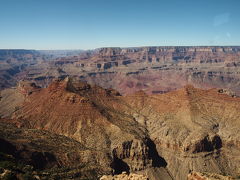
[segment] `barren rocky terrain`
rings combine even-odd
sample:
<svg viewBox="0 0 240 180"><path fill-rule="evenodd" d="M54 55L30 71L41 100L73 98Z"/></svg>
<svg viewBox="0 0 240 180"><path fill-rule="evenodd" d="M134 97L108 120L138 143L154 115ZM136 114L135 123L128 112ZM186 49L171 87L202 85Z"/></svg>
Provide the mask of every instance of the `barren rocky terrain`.
<svg viewBox="0 0 240 180"><path fill-rule="evenodd" d="M46 64L50 61L57 58L70 56L77 55L81 54L82 50L70 50L66 51L56 50L51 51L43 50L39 51L35 50L13 49L0 49L0 89L3 89L16 86L19 80L22 80L26 78L26 76L31 76L30 72L29 74L27 70L27 69L31 69L35 66L41 66L41 64ZM39 75L40 71L35 73L35 75Z"/></svg>
<svg viewBox="0 0 240 180"><path fill-rule="evenodd" d="M86 148L84 145L77 141L70 138L46 131L34 129L18 128L10 123L5 119L1 119L0 126L0 136L1 134L0 143L1 143L0 150L0 179L66 179L97 179L100 175L106 173L97 162L95 158L100 158L105 159L105 155L101 152Z"/></svg>
<svg viewBox="0 0 240 180"><path fill-rule="evenodd" d="M46 51L24 50L0 50L0 122L1 144L0 173L0 177L9 176L20 178L29 177L37 179L100 179L167 179L205 179L230 178L235 179L240 176L240 144L239 140L240 122L240 47L140 47L136 48L102 48L90 51Z"/></svg>
<svg viewBox="0 0 240 180"><path fill-rule="evenodd" d="M192 84L196 87L207 88L220 88L229 89L237 94L240 94L239 75L240 51L240 47L141 47L139 48L102 48L91 51L83 52L79 55L73 56L61 57L33 65L24 70L24 79L36 82L40 86L44 87L50 83L54 78L70 76L76 77L91 84L97 84L105 88L111 88L116 89L122 94L131 94L142 89L149 94L156 94L163 93L178 89L188 84Z"/></svg>
<svg viewBox="0 0 240 180"><path fill-rule="evenodd" d="M55 80L46 88L41 88L31 83L23 81L14 89L5 89L0 102L0 109L4 108L9 97L12 103L9 107L9 111L1 110L1 116L8 119L1 120L16 125L16 131L36 129L40 132L53 133L69 139L85 147L78 150L82 152L80 158L76 153L77 162L85 164L92 163L97 166L91 166L96 173L96 178L105 175L120 174L125 172L139 174L150 179L186 179L189 173L194 171L227 175L237 178L239 174L240 154L239 148L240 114L240 99L225 90L213 88L206 90L196 88L190 85L185 86L180 89L163 94L154 94L150 95L142 91L122 97L115 89L105 89L95 85L91 85L74 78L66 78L62 80ZM67 142L59 142L58 146L66 146L72 149ZM14 97L22 94L22 99L15 102ZM3 136L4 141L12 141L7 135ZM63 161L75 164L75 159ZM44 142L48 137L43 137ZM50 148L52 143L48 142ZM2 128L3 133L6 128ZM60 156L58 161L62 161Z"/></svg>
<svg viewBox="0 0 240 180"><path fill-rule="evenodd" d="M67 76L73 76L78 78L91 84L96 84L102 87L117 89L122 95L131 94L137 91L142 90L149 94L157 94L167 92L181 88L188 84L192 84L196 87L203 88L219 88L228 89L239 95L240 91L239 77L240 71L240 47L196 47L148 47L126 48L102 48L90 51L30 51L24 50L20 51L14 50L10 51L2 50L0 55L1 61L1 89L17 85L17 81L25 79L34 82L41 87L45 87L55 78L63 78Z"/></svg>

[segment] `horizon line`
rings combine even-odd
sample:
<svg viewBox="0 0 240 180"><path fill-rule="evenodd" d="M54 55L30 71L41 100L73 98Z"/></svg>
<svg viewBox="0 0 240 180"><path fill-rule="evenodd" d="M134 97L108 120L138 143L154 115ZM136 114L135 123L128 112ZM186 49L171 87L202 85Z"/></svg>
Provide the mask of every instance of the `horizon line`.
<svg viewBox="0 0 240 180"><path fill-rule="evenodd" d="M119 48L123 49L132 48L140 48L157 47L240 47L240 45L170 45L166 46L162 45L152 46L153 45L149 46L131 46L127 47L119 46L106 46L88 49L73 49L56 49L40 49L20 48L0 48L0 50L27 50L44 51L78 51L80 50L85 51L101 49L106 48Z"/></svg>

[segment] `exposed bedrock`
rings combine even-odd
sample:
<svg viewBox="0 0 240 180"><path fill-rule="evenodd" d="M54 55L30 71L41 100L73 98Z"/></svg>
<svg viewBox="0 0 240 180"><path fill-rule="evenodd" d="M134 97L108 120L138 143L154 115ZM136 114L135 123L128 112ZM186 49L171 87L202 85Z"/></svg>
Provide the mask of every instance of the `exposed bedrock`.
<svg viewBox="0 0 240 180"><path fill-rule="evenodd" d="M240 77L238 72L240 67L240 47L192 47L147 47L125 48L102 48L92 51L83 52L79 55L50 58L44 54L33 51L23 51L20 55L18 51L6 52L2 51L0 55L0 60L3 63L0 70L1 88L6 88L16 85L17 81L23 79L31 80L41 87L45 87L50 84L54 78L64 78L67 76L73 76L78 78L91 84L96 84L106 88L112 88L117 90L123 95L135 93L136 91L143 90L149 94L159 94L175 90L183 87L187 84L192 84L196 87L208 89L209 88L220 88L230 90L237 95L240 95Z"/></svg>
<svg viewBox="0 0 240 180"><path fill-rule="evenodd" d="M9 97L12 105L17 104L18 108L13 112L9 112L11 118L10 122L15 123L18 127L33 128L48 131L69 137L84 145L85 148L83 156L84 162L92 162L97 164L105 174L140 173L143 175L151 175L152 179L158 179L156 175L164 176L164 178L181 180L186 178L191 171L224 174L229 174L235 177L238 175L240 159L239 126L240 128L239 116L240 98L224 92L228 92L224 90L214 89L203 90L195 88L190 85L178 90L162 94L149 95L142 90L134 94L123 96L111 89L106 89L70 78L66 78L63 80L56 80L51 85L46 88L39 88L31 90L33 86L24 85L24 87L32 91L29 95L23 97L24 100L18 104L14 102L14 98L5 92L0 103L6 103Z"/></svg>
<svg viewBox="0 0 240 180"><path fill-rule="evenodd" d="M124 171L129 172L140 171L145 169L149 167L166 167L167 165L166 161L161 157L159 156L157 151L156 149L156 145L149 139L145 139L145 142L141 141L135 141L137 140L124 142L121 147L117 147L113 149L112 154L113 152L113 169L115 170L116 174L122 173ZM119 166L120 163L120 168Z"/></svg>

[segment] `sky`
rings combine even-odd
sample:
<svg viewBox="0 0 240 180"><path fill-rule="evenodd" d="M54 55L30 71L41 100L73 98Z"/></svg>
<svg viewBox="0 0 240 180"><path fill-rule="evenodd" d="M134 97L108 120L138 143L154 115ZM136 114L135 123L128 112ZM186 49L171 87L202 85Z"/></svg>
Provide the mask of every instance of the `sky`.
<svg viewBox="0 0 240 180"><path fill-rule="evenodd" d="M233 45L240 45L240 0L0 0L0 49L91 49L103 47L126 47L149 46L207 46L218 45L222 46Z"/></svg>

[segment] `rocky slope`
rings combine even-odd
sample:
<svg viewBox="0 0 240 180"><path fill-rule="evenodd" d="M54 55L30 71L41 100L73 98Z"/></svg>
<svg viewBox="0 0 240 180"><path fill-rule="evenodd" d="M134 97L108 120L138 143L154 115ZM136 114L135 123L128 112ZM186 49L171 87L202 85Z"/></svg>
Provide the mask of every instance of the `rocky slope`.
<svg viewBox="0 0 240 180"><path fill-rule="evenodd" d="M217 174L205 173L193 172L189 174L187 179L190 180L229 180L240 179L238 178L234 178L229 176L225 176Z"/></svg>
<svg viewBox="0 0 240 180"><path fill-rule="evenodd" d="M187 175L192 171L225 174L231 175L235 177L239 175L240 151L239 133L240 129L240 113L239 109L240 105L240 99L232 95L221 89L200 90L190 86L165 94L149 95L142 91L126 96L122 96L116 91L112 89L104 89L97 86L92 86L86 83L70 78L63 80L56 80L47 88L40 89L33 85L29 86L25 85L21 89L27 88L24 92L31 92L24 96L24 100L18 104L17 110L5 116L11 118L10 122L21 128L33 128L45 130L72 138L84 145L86 148L103 153L103 156L95 158L100 167L108 174L119 174L123 172L136 172L152 179L186 179Z"/></svg>
<svg viewBox="0 0 240 180"><path fill-rule="evenodd" d="M158 153L165 159L168 164L168 168L174 177L181 179L185 178L182 174L187 174L189 170L193 170L201 172L209 172L222 173L236 175L238 170L239 158L238 159L239 149L239 104L239 98L234 98L225 94L221 94L215 89L205 91L193 88L192 86L186 86L185 88L177 91L161 95L148 96L142 95L132 97L127 100L128 104L140 110L139 113L141 116L137 115L139 121L145 118L146 125L150 135L150 137L156 145Z"/></svg>
<svg viewBox="0 0 240 180"><path fill-rule="evenodd" d="M0 179L60 179L97 179L99 175L109 173L106 167L103 169L104 160L108 159L103 152L93 150L87 148L82 144L75 140L46 131L33 129L19 128L11 124L5 123L9 120L4 119L0 119L0 144L1 142L0 151Z"/></svg>
<svg viewBox="0 0 240 180"><path fill-rule="evenodd" d="M148 177L144 176L145 175L140 175L132 173L128 174L126 172L118 175L111 176L113 175L105 176L107 175L105 175L100 178L100 180L149 180Z"/></svg>
<svg viewBox="0 0 240 180"><path fill-rule="evenodd" d="M162 93L178 89L183 87L187 84L192 84L196 87L207 88L219 88L230 89L239 95L240 93L239 75L240 59L240 47L142 47L138 48L103 48L84 53L78 56L66 57L58 58L50 62L43 63L31 67L26 70L26 79L31 80L44 87L53 79L57 77L64 77L68 75L74 76L91 84L97 84L103 87L116 89L122 94L130 94L140 90L143 90L149 94L155 94Z"/></svg>
<svg viewBox="0 0 240 180"><path fill-rule="evenodd" d="M156 149L152 146L152 142L149 138L145 127L137 123L134 118L123 112L117 110L115 107L122 106L118 102L119 93L113 90L106 90L96 86L91 86L85 83L75 82L67 78L63 81L56 81L47 88L33 93L27 97L22 107L17 110L12 117L17 120L16 126L22 127L44 129L73 138L82 143L88 148L103 151L113 159L107 166L104 164L105 167L112 167L114 173L118 174L124 171L138 171L146 169L149 167L165 167L166 165L165 160L158 156ZM160 171L166 171L164 168Z"/></svg>

